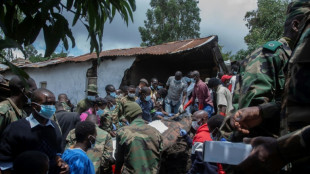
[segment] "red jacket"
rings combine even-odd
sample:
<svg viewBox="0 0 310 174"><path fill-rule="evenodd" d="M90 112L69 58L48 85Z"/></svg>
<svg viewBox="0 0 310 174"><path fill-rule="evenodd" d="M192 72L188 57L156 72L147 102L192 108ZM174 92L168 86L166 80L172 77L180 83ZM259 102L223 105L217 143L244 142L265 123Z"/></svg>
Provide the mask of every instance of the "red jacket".
<svg viewBox="0 0 310 174"><path fill-rule="evenodd" d="M208 123L204 124L197 129L196 134L193 139L193 145L195 142L199 142L204 143L206 141L213 141L211 137L209 129L207 124ZM218 163L217 165L218 167L218 174L225 174L225 170L224 172L222 165Z"/></svg>
<svg viewBox="0 0 310 174"><path fill-rule="evenodd" d="M208 123L204 124L197 129L196 134L193 139L193 145L196 142L200 142L202 143L206 141L212 141L212 138L211 138L209 129L207 124Z"/></svg>

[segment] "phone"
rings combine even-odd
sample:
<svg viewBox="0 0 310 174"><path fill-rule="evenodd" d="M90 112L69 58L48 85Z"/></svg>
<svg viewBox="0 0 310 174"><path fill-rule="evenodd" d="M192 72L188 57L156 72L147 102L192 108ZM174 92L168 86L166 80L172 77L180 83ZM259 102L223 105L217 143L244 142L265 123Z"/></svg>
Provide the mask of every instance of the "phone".
<svg viewBox="0 0 310 174"><path fill-rule="evenodd" d="M249 156L252 150L252 146L250 144L238 143L234 143L222 141L207 141L205 142L204 143L203 153L204 161L206 162L210 162L221 163L226 164L237 165L239 164Z"/></svg>

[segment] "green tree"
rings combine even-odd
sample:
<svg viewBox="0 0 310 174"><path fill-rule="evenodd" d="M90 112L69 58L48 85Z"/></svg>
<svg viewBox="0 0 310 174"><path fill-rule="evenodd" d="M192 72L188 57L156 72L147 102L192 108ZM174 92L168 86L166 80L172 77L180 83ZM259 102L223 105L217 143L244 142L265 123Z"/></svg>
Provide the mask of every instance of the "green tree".
<svg viewBox="0 0 310 174"><path fill-rule="evenodd" d="M181 40L192 38L198 38L200 35L199 31L200 29L199 25L201 20L199 15L198 0L151 0L150 4L151 8L147 10L146 14L147 18L144 22L144 27L139 27L139 33L140 31L142 41L141 46L150 46L172 41Z"/></svg>
<svg viewBox="0 0 310 174"><path fill-rule="evenodd" d="M85 26L89 33L90 43L90 51L91 53L94 49L98 55L102 48L102 43L104 23L108 20L112 21L115 15L116 11L118 11L128 25L129 19L133 20L132 11L135 10L135 0L115 0L111 1L107 0L67 0L65 4L59 0L48 0L26 1L7 0L7 1L0 1L0 16L1 28L5 37L0 40L0 49L7 48L22 48L33 43L42 29L43 31L46 46L45 57L49 56L54 52L60 41L62 41L66 50L69 48L68 39L70 39L73 47L75 46L75 41L67 20L62 13L66 10L73 13L74 17L72 21L73 27L79 19Z"/></svg>
<svg viewBox="0 0 310 174"><path fill-rule="evenodd" d="M248 50L240 49L242 50L239 50L236 54L232 55L232 60L236 60L237 61L245 59L251 52Z"/></svg>
<svg viewBox="0 0 310 174"><path fill-rule="evenodd" d="M72 26L74 26L79 19L82 22L88 31L90 40L90 52L96 51L98 58L102 48L103 31L104 25L107 20L112 21L117 11L128 25L129 19L133 20L133 16L132 12L136 9L135 0L68 0L64 1L58 0L26 0L22 1L14 0L7 0L3 1L0 1L0 17L1 29L4 34L4 39L0 39L0 51L9 48L18 48L24 52L23 47L27 46L33 43L42 29L46 46L44 58L50 56L54 51L60 42L62 41L66 50L68 50L69 44L67 39L70 39L72 47L75 47L75 42L69 23L63 14L63 9L73 13L74 17L72 21ZM13 72L21 76L29 78L27 74L6 60L4 56L1 53L0 55L6 62ZM21 19L19 14L23 17Z"/></svg>
<svg viewBox="0 0 310 174"><path fill-rule="evenodd" d="M281 37L283 33L283 29L286 15L286 11L289 1L290 0L258 0L257 4L258 6L257 10L249 11L245 14L244 20L247 22L246 25L249 29L249 33L244 39L248 47L248 52L251 52L263 44L271 40L276 40Z"/></svg>

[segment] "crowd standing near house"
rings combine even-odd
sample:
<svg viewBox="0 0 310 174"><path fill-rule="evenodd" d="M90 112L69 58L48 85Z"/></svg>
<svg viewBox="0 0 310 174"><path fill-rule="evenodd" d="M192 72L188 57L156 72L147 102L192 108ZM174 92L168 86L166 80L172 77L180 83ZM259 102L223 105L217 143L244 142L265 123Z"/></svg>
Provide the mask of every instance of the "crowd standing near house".
<svg viewBox="0 0 310 174"><path fill-rule="evenodd" d="M169 77L166 83L159 82L155 73L152 79L141 78L138 84L130 84L118 88L108 83L104 89L98 89L97 84L89 84L86 90L86 97L75 106L69 100L67 94L59 94L57 102L53 91L42 88L38 89L35 82L31 77L25 80L17 76L9 79L10 97L0 103L0 174L13 173L86 174L117 173L166 173L161 168L161 162L166 150L164 146L166 139L172 139L151 125L166 120L171 122L182 121L182 114L190 115L191 125L190 131L179 127L171 127L167 129L176 129L179 135L178 140L186 142L185 146L191 151L189 167L187 173L223 174L228 173L309 173L310 151L310 112L309 108L310 100L309 88L310 84L309 58L310 32L310 0L298 0L293 2L288 6L283 38L277 41L269 41L241 62L233 65L229 73L218 72L217 77L209 77L203 82L199 71L195 70L188 72L176 71L174 75ZM231 165L204 161L204 144L206 142L216 141L220 143L233 142L243 142L249 144L253 147L252 152L244 161L237 165ZM99 96L102 90L106 90L106 96Z"/></svg>

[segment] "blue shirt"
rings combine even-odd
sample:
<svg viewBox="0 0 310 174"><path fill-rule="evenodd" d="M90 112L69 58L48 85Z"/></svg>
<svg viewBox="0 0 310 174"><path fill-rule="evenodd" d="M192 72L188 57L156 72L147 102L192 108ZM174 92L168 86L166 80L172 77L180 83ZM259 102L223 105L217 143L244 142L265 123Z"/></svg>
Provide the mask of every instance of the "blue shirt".
<svg viewBox="0 0 310 174"><path fill-rule="evenodd" d="M139 97L136 101L136 104L137 102L140 106L142 110L142 118L147 121L150 122L152 122L152 115L151 111L153 110L154 106L153 102L151 101L153 100L146 101L142 101Z"/></svg>
<svg viewBox="0 0 310 174"><path fill-rule="evenodd" d="M89 159L84 151L78 148L74 148L76 149L68 149L63 153L62 158L69 166L70 168L70 174L95 174L95 172L93 164L91 160Z"/></svg>

